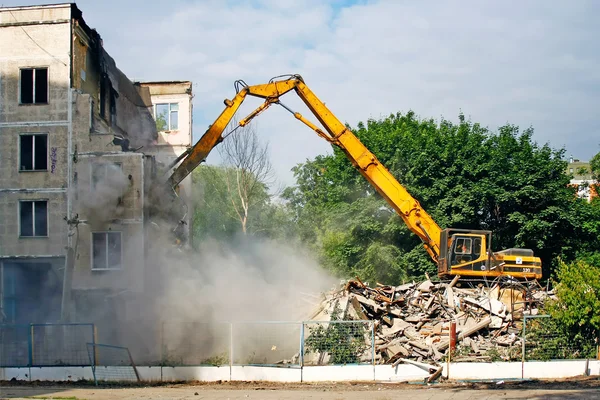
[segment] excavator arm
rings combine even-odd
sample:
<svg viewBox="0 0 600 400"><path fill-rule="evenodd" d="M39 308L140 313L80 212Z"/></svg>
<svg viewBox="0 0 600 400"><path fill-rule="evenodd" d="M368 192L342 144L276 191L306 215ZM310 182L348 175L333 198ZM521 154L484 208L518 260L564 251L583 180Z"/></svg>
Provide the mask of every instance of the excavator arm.
<svg viewBox="0 0 600 400"><path fill-rule="evenodd" d="M432 218L395 178L361 142L326 106L306 85L300 75L292 75L286 79L272 80L266 84L249 86L241 81L236 82L237 93L233 100L225 100L225 109L196 144L192 147L183 160L170 177L168 183L174 188L203 161L217 144L224 139L223 133L233 116L247 96L259 97L266 100L262 104L245 118L240 121L238 126L244 126L253 118L273 104L281 105L299 120L312 129L321 137L340 148L346 155L353 165L384 198L403 220L411 231L421 238L427 251L436 264L440 256L440 239L442 230ZM280 102L280 97L293 90L299 96L325 129L325 132L304 117L299 113L293 111Z"/></svg>

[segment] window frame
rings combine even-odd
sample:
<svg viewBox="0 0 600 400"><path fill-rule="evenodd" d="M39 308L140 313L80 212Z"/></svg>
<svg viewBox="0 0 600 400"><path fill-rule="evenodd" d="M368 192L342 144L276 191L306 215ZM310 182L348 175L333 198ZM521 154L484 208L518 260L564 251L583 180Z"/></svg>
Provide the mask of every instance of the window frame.
<svg viewBox="0 0 600 400"><path fill-rule="evenodd" d="M166 101L168 102L162 102L153 104L153 116L156 124L157 106L161 105L167 105L168 109L167 116L168 118L166 122L167 124L167 129L158 132L174 132L180 130L180 103L175 101L176 102L172 102ZM173 112L177 112L177 128L173 129L171 126L171 116ZM177 110L171 110L172 105L177 105Z"/></svg>
<svg viewBox="0 0 600 400"><path fill-rule="evenodd" d="M18 97L18 102L19 106L27 106L46 105L50 104L50 97L49 93L50 81L49 66L28 66L24 67L19 67ZM44 69L47 71L46 76L46 102L36 102L35 99L36 90L35 79L35 71L39 69ZM22 70L33 70L33 74L32 87L33 91L32 93L33 99L31 103L22 103Z"/></svg>
<svg viewBox="0 0 600 400"><path fill-rule="evenodd" d="M111 164L120 167L120 168L123 173L123 163L121 162L93 162L93 160L90 164L90 190L93 191L96 189L94 181L94 168L101 166L104 168L106 174L106 168Z"/></svg>
<svg viewBox="0 0 600 400"><path fill-rule="evenodd" d="M103 162L101 163L92 161L90 164L90 191L93 192L97 189L94 182L94 168L99 166L103 166L104 170L105 177L106 175L106 168L111 164L120 167L122 173L124 174L123 169L123 162ZM117 205L121 205L123 203L124 197L127 191L125 188L121 192L118 198Z"/></svg>
<svg viewBox="0 0 600 400"><path fill-rule="evenodd" d="M18 228L19 238L27 239L32 238L48 238L50 229L49 224L49 199L20 199L17 218L18 218ZM46 202L46 231L45 235L36 235L35 228L35 215L36 217L35 204L37 202ZM33 203L32 214L32 229L33 235L29 236L22 235L22 225L21 216L22 204L26 202L29 203Z"/></svg>
<svg viewBox="0 0 600 400"><path fill-rule="evenodd" d="M49 171L48 167L50 155L49 137L48 133L20 133L18 146L19 150L18 159L18 172L47 172ZM35 169L35 136L46 136L46 169ZM32 144L32 162L33 168L30 170L22 169L22 136L34 136Z"/></svg>
<svg viewBox="0 0 600 400"><path fill-rule="evenodd" d="M468 237L458 237L456 241L455 248L455 254L460 255L471 255L472 253L473 246L473 242L472 238ZM467 244L468 242L468 246L465 246L467 250L463 252L462 249L459 252L459 244L461 240L463 244Z"/></svg>
<svg viewBox="0 0 600 400"><path fill-rule="evenodd" d="M108 231L94 231L90 232L91 236L90 245L90 263L91 271L119 271L123 270L123 231L114 231L110 230ZM106 248L106 268L96 268L94 262L94 234L104 234L106 239L105 238ZM108 268L108 234L119 234L120 247L119 268Z"/></svg>

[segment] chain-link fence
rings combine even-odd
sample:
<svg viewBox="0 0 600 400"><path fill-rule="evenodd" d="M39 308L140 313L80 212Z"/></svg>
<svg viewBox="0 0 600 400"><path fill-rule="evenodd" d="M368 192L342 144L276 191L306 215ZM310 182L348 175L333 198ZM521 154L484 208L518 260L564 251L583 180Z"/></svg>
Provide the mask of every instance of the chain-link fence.
<svg viewBox="0 0 600 400"><path fill-rule="evenodd" d="M140 365L185 366L216 366L249 365L297 367L319 365L374 364L375 356L375 325L373 321L333 321L282 322L278 321L222 323L194 322L167 322L154 324L161 336L147 345L154 355L150 361L140 361L134 356L132 360L128 348L105 345L98 347L94 324L52 324L0 325L0 367L57 366L89 366L92 361L99 367L113 363L123 366L128 357L131 366L136 360ZM518 328L522 322L521 349L517 340L511 349L516 350L516 358L520 352L522 362L552 360L596 358L598 350L596 342L571 336L562 331L556 321L548 316L524 316L523 321L514 321ZM90 362L89 343L96 350ZM124 339L122 343L114 343L123 346L135 345Z"/></svg>
<svg viewBox="0 0 600 400"><path fill-rule="evenodd" d="M218 366L230 364L231 346L231 335L232 325L228 323L182 322L162 322L160 338L161 354L160 364L164 366L192 366L203 365Z"/></svg>
<svg viewBox="0 0 600 400"><path fill-rule="evenodd" d="M374 359L374 321L312 321L298 322L264 321L262 322L210 323L175 322L162 323L161 334L161 356L160 365L169 366L204 365L222 366L227 365L247 365L299 367L305 365L372 364Z"/></svg>
<svg viewBox="0 0 600 400"><path fill-rule="evenodd" d="M32 366L84 366L89 365L86 343L95 343L94 325L90 324L31 324L31 342Z"/></svg>
<svg viewBox="0 0 600 400"><path fill-rule="evenodd" d="M86 346L89 365L91 365L94 378L96 385L99 381L139 381L140 379L136 366L131 356L129 349L125 347L93 343L87 343Z"/></svg>
<svg viewBox="0 0 600 400"><path fill-rule="evenodd" d="M302 361L303 365L328 365L351 364L374 364L374 321L310 321L303 323L303 344Z"/></svg>
<svg viewBox="0 0 600 400"><path fill-rule="evenodd" d="M302 324L297 322L243 322L232 324L231 346L232 350L232 365L277 365L300 366L301 336Z"/></svg>
<svg viewBox="0 0 600 400"><path fill-rule="evenodd" d="M0 367L14 367L29 366L31 361L30 342L31 337L30 334L31 329L30 325L0 325Z"/></svg>
<svg viewBox="0 0 600 400"><path fill-rule="evenodd" d="M0 367L16 367L67 366L89 366L89 362L85 343L96 342L94 324L30 324L28 325L0 325Z"/></svg>
<svg viewBox="0 0 600 400"><path fill-rule="evenodd" d="M597 358L597 344L591 341L582 339L574 338L562 331L561 327L548 315L538 315L536 316L524 316L523 320L522 351L522 361L540 361Z"/></svg>

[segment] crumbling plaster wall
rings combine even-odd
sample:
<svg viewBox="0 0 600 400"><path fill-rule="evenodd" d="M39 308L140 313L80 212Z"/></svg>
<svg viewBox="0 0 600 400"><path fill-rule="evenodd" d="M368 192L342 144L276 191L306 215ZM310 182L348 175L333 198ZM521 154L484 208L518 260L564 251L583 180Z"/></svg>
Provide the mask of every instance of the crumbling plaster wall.
<svg viewBox="0 0 600 400"><path fill-rule="evenodd" d="M148 213L144 208L144 199L150 177L147 171L154 171L154 158L143 155L156 141L158 136L151 112L151 102L148 89L135 86L116 66L115 62L104 50L100 36L86 25L74 4L32 8L0 9L0 221L0 256L51 256L57 266L63 266L67 245L77 246L72 289L142 290L144 281L145 231ZM78 202L82 193L89 195L92 162L120 162L128 183L121 202L109 220L90 223L89 211ZM122 271L91 271L91 248L93 231L122 231ZM48 238L19 238L19 200L48 199ZM48 171L19 172L19 135L25 133L48 133ZM49 79L48 104L19 105L19 67L48 67ZM112 142L116 135L130 139L130 148L145 146L140 152L126 152ZM66 220L68 203L72 205L70 217L82 220L76 229L69 231ZM114 95L116 112L111 119L110 88ZM100 100L105 102L105 118L100 117ZM100 95L103 82L107 84L104 98Z"/></svg>
<svg viewBox="0 0 600 400"><path fill-rule="evenodd" d="M178 130L158 131L158 141L148 150L148 154L154 155L160 168L164 169L168 166L180 155L192 146L192 97L192 83L188 81L176 81L174 82L142 82L137 85L148 90L152 104L177 103L179 107L178 114ZM188 238L192 230L193 212L192 185L192 176L188 175L179 185L178 195L186 205L187 212L184 219L186 223L185 230ZM185 216L181 214L180 219Z"/></svg>
<svg viewBox="0 0 600 400"><path fill-rule="evenodd" d="M44 9L0 9L0 222L0 256L30 256L63 255L66 242L66 225L62 219L66 214L66 181L68 114L67 92L69 79L70 27L70 5ZM19 200L48 199L48 220L49 238L19 238ZM48 135L48 167L46 171L19 171L20 155L19 135L29 133L43 133ZM48 104L19 104L19 69L28 67L48 67Z"/></svg>
<svg viewBox="0 0 600 400"><path fill-rule="evenodd" d="M143 288L144 261L144 197L146 175L144 172L147 162L152 163L152 159L147 160L143 153L133 152L123 152L120 147L112 144L113 136L91 133L90 94L75 94L74 98L73 129L75 133L73 140L74 153L73 158L73 172L75 179L73 187L73 211L82 222L77 229L78 240L73 281L73 289L127 289L138 291ZM97 209L89 203L95 198L91 180L93 164L105 163L119 163L127 183L122 195L120 204L109 210ZM113 231L121 232L122 242L122 269L113 271L92 271L91 266L92 232Z"/></svg>
<svg viewBox="0 0 600 400"><path fill-rule="evenodd" d="M0 240L0 256L24 256L33 257L63 255L66 242L66 225L64 220L65 212L64 206L66 198L65 193L17 193L13 194L1 193L0 198ZM48 237L32 237L20 238L19 233L19 200L37 200L43 199L48 200Z"/></svg>

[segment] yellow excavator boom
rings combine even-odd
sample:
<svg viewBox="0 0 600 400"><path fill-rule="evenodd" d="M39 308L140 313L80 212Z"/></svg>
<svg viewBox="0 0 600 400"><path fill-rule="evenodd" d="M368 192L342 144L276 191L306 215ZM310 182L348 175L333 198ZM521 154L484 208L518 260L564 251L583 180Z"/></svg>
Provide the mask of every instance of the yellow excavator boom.
<svg viewBox="0 0 600 400"><path fill-rule="evenodd" d="M358 170L385 199L404 221L411 231L421 238L429 255L437 263L440 252L440 237L441 229L431 217L394 177L360 141L326 106L306 85L300 75L293 75L288 79L252 86L243 86L232 100L225 100L225 109L196 144L192 147L187 156L175 170L169 179L169 185L176 186L204 160L210 152L223 138L223 133L233 116L247 96L262 98L266 101L248 116L239 122L240 127L246 125L250 120L273 104L280 104L289 111L299 120L312 129L321 137L340 148ZM299 113L294 112L280 102L280 97L293 90L295 91L326 130L326 133Z"/></svg>
<svg viewBox="0 0 600 400"><path fill-rule="evenodd" d="M212 149L230 133L224 133L232 118L247 96L262 98L264 102L244 119L240 120L236 128L247 125L252 119L274 104L282 106L321 137L341 149L353 165L382 196L403 220L409 229L421 239L428 253L437 265L439 276L458 275L495 277L505 275L528 279L532 278L537 279L542 277L541 260L528 249L508 249L494 254L491 249L491 232L448 228L443 231L432 218L395 178L361 142L326 106L306 85L300 75L291 75L281 79L274 78L266 84L248 86L242 81L237 81L235 85L237 94L232 100L225 100L225 109L194 146L175 162L182 160L168 179L169 187L174 188L202 162L206 159ZM279 99L292 90L298 95L325 129L324 131L303 116L284 105Z"/></svg>

